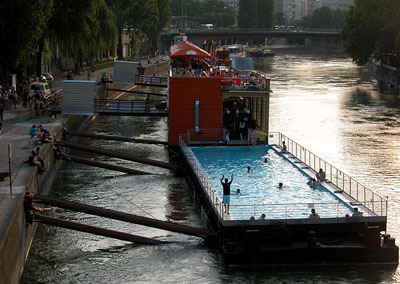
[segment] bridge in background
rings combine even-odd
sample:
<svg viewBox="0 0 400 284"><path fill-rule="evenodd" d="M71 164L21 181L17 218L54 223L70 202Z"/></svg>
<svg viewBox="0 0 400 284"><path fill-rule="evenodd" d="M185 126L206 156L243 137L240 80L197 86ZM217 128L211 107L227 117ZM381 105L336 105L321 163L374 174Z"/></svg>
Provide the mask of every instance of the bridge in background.
<svg viewBox="0 0 400 284"><path fill-rule="evenodd" d="M274 43L274 40L282 44L295 44L304 45L311 48L313 47L330 46L334 45L338 46L342 46L340 30L302 30L298 31L274 30L244 29L215 29L213 30L197 30L173 31L163 34L160 39L159 43L160 49L168 49L173 42L174 36L180 35L183 32L187 37L189 41L201 47L206 40L212 40L219 42L223 45L228 44L244 44L248 43L250 46L263 44L262 45Z"/></svg>

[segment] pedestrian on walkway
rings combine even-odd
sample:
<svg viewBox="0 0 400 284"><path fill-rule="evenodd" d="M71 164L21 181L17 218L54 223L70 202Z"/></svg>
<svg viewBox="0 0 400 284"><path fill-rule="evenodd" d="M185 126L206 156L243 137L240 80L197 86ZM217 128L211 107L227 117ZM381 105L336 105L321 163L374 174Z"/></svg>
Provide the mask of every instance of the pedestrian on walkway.
<svg viewBox="0 0 400 284"><path fill-rule="evenodd" d="M34 102L35 108L34 106L35 112L35 117L39 117L41 116L40 103L38 99L35 99L35 104Z"/></svg>
<svg viewBox="0 0 400 284"><path fill-rule="evenodd" d="M0 102L0 113L1 123L3 121L3 117L4 107L4 103L2 102Z"/></svg>
<svg viewBox="0 0 400 284"><path fill-rule="evenodd" d="M15 110L17 108L18 98L17 92L12 88L11 95L11 97L13 104Z"/></svg>
<svg viewBox="0 0 400 284"><path fill-rule="evenodd" d="M26 88L24 88L22 94L23 103L23 107L25 108L27 107L28 95L28 89Z"/></svg>
<svg viewBox="0 0 400 284"><path fill-rule="evenodd" d="M10 109L9 108L9 98L8 91L6 90L3 97L4 101L4 105L6 110Z"/></svg>

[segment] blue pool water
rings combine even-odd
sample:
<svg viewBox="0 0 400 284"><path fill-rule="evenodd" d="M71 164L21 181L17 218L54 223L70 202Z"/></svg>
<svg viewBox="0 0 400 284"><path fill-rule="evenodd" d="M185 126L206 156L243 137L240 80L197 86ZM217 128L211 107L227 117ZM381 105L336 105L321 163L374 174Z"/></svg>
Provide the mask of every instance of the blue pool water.
<svg viewBox="0 0 400 284"><path fill-rule="evenodd" d="M308 218L311 208L315 208L317 213L322 218L343 217L347 214L351 214L351 209L323 187L311 188L307 185L308 176L283 157L269 146L235 147L220 147L191 147L193 152L218 193L222 198L222 186L220 182L222 175L229 178L233 174L234 178L230 189L233 194L239 188L243 195L231 194L231 205L230 212L234 219L248 219L252 216L259 217L263 212L268 219ZM278 188L279 181L283 183L283 189ZM247 173L247 167L251 167L251 173ZM268 163L264 163L264 158L268 158Z"/></svg>

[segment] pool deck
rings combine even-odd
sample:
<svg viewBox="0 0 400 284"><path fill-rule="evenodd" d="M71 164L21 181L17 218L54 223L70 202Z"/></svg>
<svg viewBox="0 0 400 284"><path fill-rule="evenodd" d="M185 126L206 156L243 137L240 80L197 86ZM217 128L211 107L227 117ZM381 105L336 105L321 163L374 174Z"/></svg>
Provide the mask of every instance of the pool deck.
<svg viewBox="0 0 400 284"><path fill-rule="evenodd" d="M347 194L328 180L326 179L324 182L320 182L321 185L333 195L344 202L344 203L349 204L354 208L358 208L364 214L369 217L378 215L364 206L358 201ZM311 177L316 177L317 172L312 169L307 165L288 152L281 152L282 157L283 156L296 167L301 171L302 171ZM275 145L271 146L278 152L282 151L281 147Z"/></svg>

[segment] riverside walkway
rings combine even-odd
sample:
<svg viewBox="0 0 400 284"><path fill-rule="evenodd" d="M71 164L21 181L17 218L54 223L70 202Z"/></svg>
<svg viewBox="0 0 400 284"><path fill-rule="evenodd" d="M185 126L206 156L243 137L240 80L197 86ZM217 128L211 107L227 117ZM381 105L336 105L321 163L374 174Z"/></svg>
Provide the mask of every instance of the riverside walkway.
<svg viewBox="0 0 400 284"><path fill-rule="evenodd" d="M18 283L30 245L34 230L25 224L24 219L23 200L23 196L25 189L41 192L47 181L55 178L57 171L51 167L55 167L51 146L49 143L42 144L40 154L43 157L47 171L41 175L37 174L37 168L26 163L24 163L28 158L35 145L29 143L30 137L28 133L29 129L32 125L40 125L49 131L52 137L60 134L65 122L65 118L60 118L42 117L38 118L32 117L33 113L29 108L23 108L19 103L16 109L4 110L2 132L0 136L0 222L0 284L7 283ZM61 82L66 78L63 76L56 76L52 89L55 90L62 85ZM11 145L12 152L10 161L11 171L11 176L12 194L11 196L10 183L8 145ZM100 76L105 72L111 72L112 68L95 72L92 76ZM86 79L86 74L75 75L75 79Z"/></svg>

